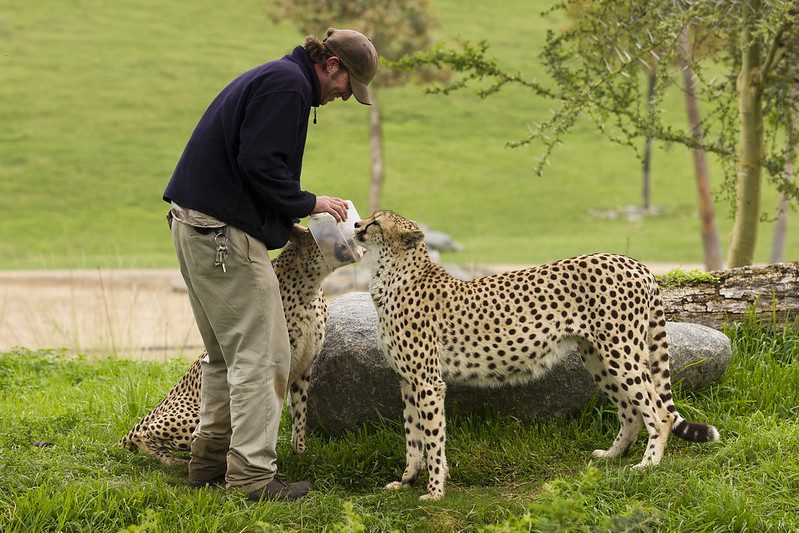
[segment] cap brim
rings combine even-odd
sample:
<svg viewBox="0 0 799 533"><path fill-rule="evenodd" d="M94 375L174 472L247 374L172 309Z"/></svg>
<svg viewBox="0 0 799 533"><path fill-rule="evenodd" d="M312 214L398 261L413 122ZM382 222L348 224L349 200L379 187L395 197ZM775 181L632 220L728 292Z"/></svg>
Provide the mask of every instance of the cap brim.
<svg viewBox="0 0 799 533"><path fill-rule="evenodd" d="M358 81L350 76L350 86L353 94L357 100L362 104L367 105L371 105L371 100L369 96L368 90L366 85Z"/></svg>

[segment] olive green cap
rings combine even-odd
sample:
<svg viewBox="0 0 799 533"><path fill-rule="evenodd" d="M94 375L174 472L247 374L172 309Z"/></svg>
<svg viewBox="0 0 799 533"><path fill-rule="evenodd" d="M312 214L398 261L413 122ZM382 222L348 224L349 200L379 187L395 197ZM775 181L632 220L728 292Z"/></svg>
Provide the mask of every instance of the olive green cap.
<svg viewBox="0 0 799 533"><path fill-rule="evenodd" d="M349 74L352 93L359 102L367 105L371 104L367 87L375 75L378 69L378 54L370 39L364 35L354 30L329 28L327 32L327 36L323 42L330 52L337 56Z"/></svg>

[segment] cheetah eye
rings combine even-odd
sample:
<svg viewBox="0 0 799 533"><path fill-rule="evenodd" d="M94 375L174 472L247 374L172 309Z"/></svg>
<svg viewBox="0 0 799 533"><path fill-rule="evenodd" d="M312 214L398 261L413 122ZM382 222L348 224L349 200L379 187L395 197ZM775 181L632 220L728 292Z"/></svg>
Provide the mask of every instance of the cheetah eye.
<svg viewBox="0 0 799 533"><path fill-rule="evenodd" d="M374 220L365 226L364 226L361 231L365 233L366 231L367 233L368 228L373 225L377 227L378 228L380 228L380 225L378 220Z"/></svg>

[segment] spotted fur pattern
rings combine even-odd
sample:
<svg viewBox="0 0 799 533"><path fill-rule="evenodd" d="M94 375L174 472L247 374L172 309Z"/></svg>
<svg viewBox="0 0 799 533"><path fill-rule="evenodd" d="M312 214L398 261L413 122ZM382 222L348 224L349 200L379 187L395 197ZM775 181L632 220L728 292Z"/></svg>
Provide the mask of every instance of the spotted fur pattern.
<svg viewBox="0 0 799 533"><path fill-rule="evenodd" d="M406 468L400 480L386 485L390 490L412 485L427 461L428 489L424 499L441 499L448 470L445 452L444 400L447 381L483 386L526 382L542 376L572 348L578 348L584 364L599 386L617 408L621 428L609 450L594 450L593 457L606 458L621 456L634 444L642 427L646 427L649 442L639 468L660 463L669 432L691 441L717 441L718 433L713 426L687 422L678 414L672 398L665 316L657 283L646 267L631 258L608 254L585 255L532 268L466 281L456 279L430 260L418 225L391 212L380 211L356 224L356 237L367 249L366 259L371 269L370 292L377 311L381 342L389 362L400 375L406 438Z"/></svg>
<svg viewBox="0 0 799 533"><path fill-rule="evenodd" d="M290 340L292 359L289 377L289 403L292 415L292 447L298 454L306 451L307 395L312 364L322 347L328 311L320 285L330 271L308 230L297 224L288 244L272 263L279 283ZM175 456L172 451L189 452L193 433L199 422L200 392L203 353L192 365L181 379L168 393L162 402L121 439L120 444L132 450L138 449L155 457L164 464L182 463L186 460Z"/></svg>

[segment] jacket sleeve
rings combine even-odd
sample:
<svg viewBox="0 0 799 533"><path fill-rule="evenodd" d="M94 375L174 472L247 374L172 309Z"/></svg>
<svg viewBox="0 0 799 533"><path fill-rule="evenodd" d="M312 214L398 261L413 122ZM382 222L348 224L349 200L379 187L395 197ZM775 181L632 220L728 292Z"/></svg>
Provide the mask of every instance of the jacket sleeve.
<svg viewBox="0 0 799 533"><path fill-rule="evenodd" d="M290 218L300 218L310 215L315 206L316 195L300 189L300 176L294 176L287 166L287 161L302 147L303 139L299 139L300 125L307 110L299 93L291 91L285 91L257 97L249 102L245 108L245 115L240 131L240 145L238 159L238 166L244 178L268 205Z"/></svg>

